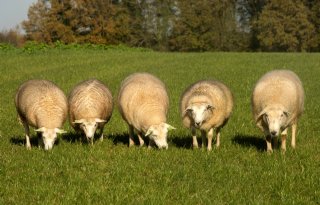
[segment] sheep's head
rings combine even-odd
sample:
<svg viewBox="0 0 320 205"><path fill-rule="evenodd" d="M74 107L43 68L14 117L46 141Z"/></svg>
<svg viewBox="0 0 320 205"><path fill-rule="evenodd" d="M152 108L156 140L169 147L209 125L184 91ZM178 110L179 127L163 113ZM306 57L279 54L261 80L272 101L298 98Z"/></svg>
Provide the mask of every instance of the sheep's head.
<svg viewBox="0 0 320 205"><path fill-rule="evenodd" d="M67 133L65 131L58 128L50 129L43 127L40 128L35 130L37 132L41 132L42 138L42 142L45 150L51 150L57 138L57 134Z"/></svg>
<svg viewBox="0 0 320 205"><path fill-rule="evenodd" d="M145 135L145 136L149 136L150 140L153 140L157 146L157 147L161 149L162 148L168 149L167 136L168 131L176 128L170 125L165 123L161 123L160 125L154 125L150 126Z"/></svg>
<svg viewBox="0 0 320 205"><path fill-rule="evenodd" d="M85 133L87 139L92 141L94 137L94 135L98 126L98 123L103 123L107 121L101 119L95 118L91 118L93 119L84 119L76 120L72 123L79 124L80 129Z"/></svg>
<svg viewBox="0 0 320 205"><path fill-rule="evenodd" d="M290 113L284 109L280 107L274 107L272 108L268 108L263 110L258 116L257 121L262 120L264 124L268 127L268 134L272 137L280 136L279 135L287 126L288 116L289 118Z"/></svg>
<svg viewBox="0 0 320 205"><path fill-rule="evenodd" d="M197 128L200 128L202 124L206 122L211 116L214 109L213 105L212 105L205 103L201 103L197 104L193 104L187 107L185 111L185 114L189 116L192 120L194 122L194 126Z"/></svg>

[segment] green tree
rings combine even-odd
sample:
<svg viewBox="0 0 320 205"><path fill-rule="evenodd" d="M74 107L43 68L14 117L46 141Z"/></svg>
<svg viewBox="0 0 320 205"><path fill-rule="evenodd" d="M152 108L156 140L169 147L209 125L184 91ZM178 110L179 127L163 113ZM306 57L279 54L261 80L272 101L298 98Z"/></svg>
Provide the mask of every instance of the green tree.
<svg viewBox="0 0 320 205"><path fill-rule="evenodd" d="M237 29L235 17L235 2L231 0L215 0L193 1L186 1L180 0L178 4L180 10L181 10L180 14L176 16L174 23L173 34L170 39L170 50L189 51L225 50L223 51L236 50L241 47L242 39L240 38L241 34Z"/></svg>
<svg viewBox="0 0 320 205"><path fill-rule="evenodd" d="M309 11L307 7L301 1L287 0L270 0L265 6L262 11L257 20L254 24L254 29L257 35L256 37L259 43L262 50L269 51L309 51L316 46L315 29L314 25L310 21L309 16Z"/></svg>

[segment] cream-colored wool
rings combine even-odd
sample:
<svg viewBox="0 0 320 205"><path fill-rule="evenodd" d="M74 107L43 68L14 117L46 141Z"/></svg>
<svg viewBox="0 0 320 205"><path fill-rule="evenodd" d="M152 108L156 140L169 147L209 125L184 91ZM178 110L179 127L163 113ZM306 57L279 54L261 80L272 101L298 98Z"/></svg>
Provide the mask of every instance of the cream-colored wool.
<svg viewBox="0 0 320 205"><path fill-rule="evenodd" d="M31 147L29 136L29 125L38 129L36 130L42 133L42 138L45 150L51 149L53 145L56 138L56 133L63 133L64 131L60 130L64 123L66 119L67 115L67 100L65 94L53 83L49 81L45 80L29 80L21 85L18 90L15 97L15 103L18 114L21 121L25 128L26 136L26 145L29 150Z"/></svg>
<svg viewBox="0 0 320 205"><path fill-rule="evenodd" d="M281 135L282 139L281 147L284 151L286 148L286 144L287 128L291 126L292 128L292 139L291 144L294 149L295 145L296 129L298 119L302 114L304 107L304 91L300 79L294 72L287 70L275 70L267 73L259 79L254 88L251 100L252 102L252 111L257 125L266 135L267 147L267 151L272 151L271 138L275 138L276 143L276 136Z"/></svg>
<svg viewBox="0 0 320 205"><path fill-rule="evenodd" d="M208 144L207 149L210 150L212 149L211 145L212 143L213 129L216 129L217 140L216 146L218 147L220 144L220 131L222 127L226 124L231 114L233 106L233 97L231 92L227 86L222 83L218 81L210 80L204 80L195 83L188 87L184 92L181 97L180 104L180 110L183 123L187 128L191 128L192 133L193 137L193 147L197 149L198 145L196 134L196 129L201 130L202 135L203 147L205 144L205 139L207 135L208 140Z"/></svg>
<svg viewBox="0 0 320 205"><path fill-rule="evenodd" d="M133 130L137 131L141 146L144 142L141 135L148 135L151 143L155 142L159 148L168 148L167 139L167 130L174 128L166 123L166 117L168 110L169 100L165 86L159 79L152 75L147 73L136 73L129 76L122 82L118 98L119 110L123 118L129 126L129 146L133 145Z"/></svg>
<svg viewBox="0 0 320 205"><path fill-rule="evenodd" d="M103 140L103 130L105 125L110 119L112 115L113 109L113 100L112 95L109 89L101 82L95 79L91 79L82 82L75 86L71 92L68 99L69 103L69 117L70 123L75 130L78 131L82 130L85 134L89 142L90 140L92 144L93 142L94 135L97 128L101 129L100 130L100 140Z"/></svg>

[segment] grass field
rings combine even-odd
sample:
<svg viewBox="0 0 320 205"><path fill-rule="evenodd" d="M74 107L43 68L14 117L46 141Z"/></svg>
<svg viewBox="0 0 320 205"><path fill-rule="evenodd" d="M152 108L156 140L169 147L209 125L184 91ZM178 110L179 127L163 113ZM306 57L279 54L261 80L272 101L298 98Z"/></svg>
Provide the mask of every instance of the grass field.
<svg viewBox="0 0 320 205"><path fill-rule="evenodd" d="M0 51L0 82L1 88L0 105L0 204L320 204L320 97L319 93L320 83L320 54L250 53L174 53L144 52L137 50L64 50L55 49L45 52L24 53L19 51ZM46 152L35 147L29 152L24 146L24 129L18 122L13 100L16 89L23 82L29 79L38 78L52 80L68 93L75 84L89 78L97 78L107 84L116 98L121 81L128 75L138 71L145 71L154 74L164 81L168 88L170 99L170 107L168 123L178 128L169 133L169 150L160 150L134 147L129 149L127 145L128 138L127 129L116 108L105 130L106 139L102 143L96 142L93 147L75 140L75 134L67 122L64 127L69 133L62 136L51 152ZM250 97L255 82L267 71L278 68L294 70L300 77L304 85L306 95L305 112L299 122L296 151L288 146L285 155L278 149L271 155L266 154L263 134L254 125L250 108ZM181 125L178 106L181 93L189 84L201 79L217 79L226 83L234 93L235 103L233 114L229 122L222 131L221 147L210 152L192 149L191 133Z"/></svg>

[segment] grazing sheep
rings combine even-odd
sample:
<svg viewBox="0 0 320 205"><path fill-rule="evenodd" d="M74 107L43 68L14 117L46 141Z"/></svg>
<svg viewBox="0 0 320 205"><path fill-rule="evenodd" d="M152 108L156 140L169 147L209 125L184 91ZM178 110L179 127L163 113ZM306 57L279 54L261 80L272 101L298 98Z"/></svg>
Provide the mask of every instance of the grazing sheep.
<svg viewBox="0 0 320 205"><path fill-rule="evenodd" d="M266 134L267 151L272 152L271 138L277 144L277 136L281 135L281 147L284 152L286 149L286 143L287 129L290 125L292 128L292 138L291 144L293 148L295 148L296 142L296 134L297 122L304 109L304 91L300 79L294 72L287 70L274 70L276 71L271 71L262 76L255 86L252 96L252 110L257 126Z"/></svg>
<svg viewBox="0 0 320 205"><path fill-rule="evenodd" d="M198 144L196 134L196 129L199 129L201 131L202 139L202 147L205 147L206 136L207 136L208 142L207 148L209 151L212 149L212 145L213 130L216 129L216 146L219 147L220 145L220 132L223 127L227 122L231 114L233 106L233 97L231 92L226 85L220 82L212 80L203 80L193 84L185 90L181 97L180 106L181 115L183 122L184 126L191 128L193 139L193 147L198 149Z"/></svg>
<svg viewBox="0 0 320 205"><path fill-rule="evenodd" d="M101 82L95 79L91 79L80 83L74 87L69 96L69 115L70 123L75 130L84 132L89 143L89 140L93 144L94 135L98 127L100 131L100 140L103 141L103 130L105 125L110 119L112 114L113 108L113 102L112 95L109 89Z"/></svg>
<svg viewBox="0 0 320 205"><path fill-rule="evenodd" d="M67 115L67 100L65 94L53 83L49 81L45 80L29 80L21 85L18 90L15 97L15 103L16 107L20 120L25 128L26 138L26 145L27 149L31 149L30 138L29 125L33 127L37 128L36 131L42 133L42 143L39 138L39 147L41 142L46 150L51 150L57 137L57 133L64 133L66 132L60 129L63 125L66 119Z"/></svg>
<svg viewBox="0 0 320 205"><path fill-rule="evenodd" d="M166 116L169 104L169 100L165 86L159 79L152 75L147 73L136 73L127 77L122 83L120 91L118 96L119 110L123 118L127 123L129 127L129 147L134 144L133 137L134 128L138 135L140 146L144 144L142 137L142 133L150 138L149 149L154 142L158 148L168 148L167 139L167 133L169 129L176 129L170 125L166 124Z"/></svg>

